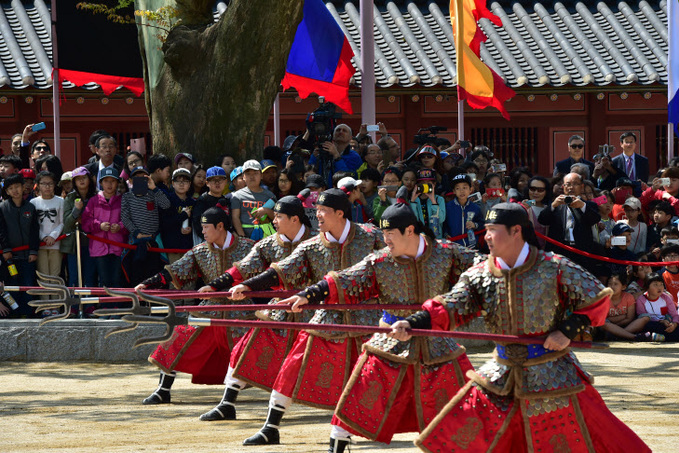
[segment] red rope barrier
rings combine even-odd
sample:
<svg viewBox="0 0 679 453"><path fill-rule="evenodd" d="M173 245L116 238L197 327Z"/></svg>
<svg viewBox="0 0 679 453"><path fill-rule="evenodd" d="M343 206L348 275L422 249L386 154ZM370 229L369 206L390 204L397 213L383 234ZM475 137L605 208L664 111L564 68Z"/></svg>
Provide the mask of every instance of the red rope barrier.
<svg viewBox="0 0 679 453"><path fill-rule="evenodd" d="M105 238L100 237L90 234L86 234L87 238L95 241L117 246L123 248L133 250L137 249L137 245L127 244L122 243ZM186 253L191 249L183 249L161 248L149 247L148 250L152 252L165 253Z"/></svg>
<svg viewBox="0 0 679 453"><path fill-rule="evenodd" d="M29 250L29 245L23 245L25 246L20 246L12 249L11 252L17 252L22 251ZM55 240L55 243L62 240L63 239L69 235L65 234L60 236ZM39 246L43 246L46 245L45 242L41 242Z"/></svg>

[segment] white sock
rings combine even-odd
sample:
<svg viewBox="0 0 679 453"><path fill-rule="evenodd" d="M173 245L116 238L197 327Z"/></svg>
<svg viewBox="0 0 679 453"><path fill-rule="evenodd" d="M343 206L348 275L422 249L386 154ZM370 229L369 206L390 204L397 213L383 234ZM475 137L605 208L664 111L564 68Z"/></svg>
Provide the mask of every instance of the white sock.
<svg viewBox="0 0 679 453"><path fill-rule="evenodd" d="M278 406L279 408L283 408L283 410L287 410L292 403L292 399L289 397L281 394L274 390L271 393L269 404L270 407L274 407Z"/></svg>
<svg viewBox="0 0 679 453"><path fill-rule="evenodd" d="M330 437L334 439L349 439L351 435L348 431L339 426L335 425L331 425L331 430Z"/></svg>
<svg viewBox="0 0 679 453"><path fill-rule="evenodd" d="M234 388L238 387L238 388L242 389L245 387L246 383L243 381L234 377L233 374L234 370L230 365L224 380L224 384L228 387Z"/></svg>

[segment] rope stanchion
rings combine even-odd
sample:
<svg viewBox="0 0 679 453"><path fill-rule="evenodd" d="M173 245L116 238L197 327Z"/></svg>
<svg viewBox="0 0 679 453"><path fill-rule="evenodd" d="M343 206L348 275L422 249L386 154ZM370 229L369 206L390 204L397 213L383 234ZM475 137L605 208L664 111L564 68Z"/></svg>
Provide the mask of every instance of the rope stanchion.
<svg viewBox="0 0 679 453"><path fill-rule="evenodd" d="M600 261L618 264L636 266L645 266L658 267L670 265L675 265L679 266L679 261L667 262L640 262L616 259L594 254L577 249L562 243L552 238L547 237L540 233L535 232L538 238L543 239L552 244L576 254Z"/></svg>

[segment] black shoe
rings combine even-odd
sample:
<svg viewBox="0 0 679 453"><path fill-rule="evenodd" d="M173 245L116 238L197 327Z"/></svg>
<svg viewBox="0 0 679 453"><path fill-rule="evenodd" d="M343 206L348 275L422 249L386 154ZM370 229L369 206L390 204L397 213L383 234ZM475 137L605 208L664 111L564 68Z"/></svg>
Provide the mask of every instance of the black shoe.
<svg viewBox="0 0 679 453"><path fill-rule="evenodd" d="M211 410L201 415L199 418L202 421L209 421L232 420L236 420L236 414L235 407L230 404L220 404Z"/></svg>
<svg viewBox="0 0 679 453"><path fill-rule="evenodd" d="M267 427L262 428L259 432L243 441L243 445L276 445L280 444L280 437L278 429L266 426Z"/></svg>
<svg viewBox="0 0 679 453"><path fill-rule="evenodd" d="M170 393L162 390L157 390L148 397L143 400L141 404L148 405L167 404L171 403L171 398Z"/></svg>
<svg viewBox="0 0 679 453"><path fill-rule="evenodd" d="M346 438L336 439L330 436L330 443L328 453L344 453L346 448L351 442L351 438Z"/></svg>

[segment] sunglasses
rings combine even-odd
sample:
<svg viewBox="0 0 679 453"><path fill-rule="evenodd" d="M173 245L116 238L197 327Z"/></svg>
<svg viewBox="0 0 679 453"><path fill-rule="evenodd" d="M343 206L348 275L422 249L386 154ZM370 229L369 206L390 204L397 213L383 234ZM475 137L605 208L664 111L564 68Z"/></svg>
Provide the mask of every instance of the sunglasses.
<svg viewBox="0 0 679 453"><path fill-rule="evenodd" d="M583 149L584 147L584 145L582 144L571 144L570 147L574 149Z"/></svg>
<svg viewBox="0 0 679 453"><path fill-rule="evenodd" d="M529 187L529 190L541 193L546 191L546 188L542 187Z"/></svg>
<svg viewBox="0 0 679 453"><path fill-rule="evenodd" d="M49 149L46 147L36 147L35 150L40 151L45 151Z"/></svg>

